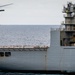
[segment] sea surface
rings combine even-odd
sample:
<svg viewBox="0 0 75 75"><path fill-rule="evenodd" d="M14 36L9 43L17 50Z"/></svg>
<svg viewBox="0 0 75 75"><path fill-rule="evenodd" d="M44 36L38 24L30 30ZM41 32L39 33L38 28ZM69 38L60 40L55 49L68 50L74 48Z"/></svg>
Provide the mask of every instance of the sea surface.
<svg viewBox="0 0 75 75"><path fill-rule="evenodd" d="M32 45L36 46L37 45L42 46L47 45L45 46L50 46L50 28L54 28L59 27L57 25L53 26L55 25L51 26L53 25L35 25L37 26L33 25L0 25L0 43L1 47L3 45Z"/></svg>
<svg viewBox="0 0 75 75"><path fill-rule="evenodd" d="M42 46L50 46L50 32L51 28L57 28L60 26L56 25L0 25L0 46L8 45L6 46L11 45L27 45ZM0 72L0 75L54 75L52 74L41 74L27 73L18 73L4 72ZM56 75L58 75L57 73Z"/></svg>

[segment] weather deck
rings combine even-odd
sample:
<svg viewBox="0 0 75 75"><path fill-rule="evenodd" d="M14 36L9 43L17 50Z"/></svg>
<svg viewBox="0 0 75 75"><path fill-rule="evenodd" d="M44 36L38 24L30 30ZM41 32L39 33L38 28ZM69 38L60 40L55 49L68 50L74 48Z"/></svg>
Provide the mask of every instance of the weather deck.
<svg viewBox="0 0 75 75"><path fill-rule="evenodd" d="M29 46L25 45L12 45L8 46L0 46L0 51L8 51L6 50L13 51L48 51L46 50L50 47L46 46L33 46L27 45Z"/></svg>

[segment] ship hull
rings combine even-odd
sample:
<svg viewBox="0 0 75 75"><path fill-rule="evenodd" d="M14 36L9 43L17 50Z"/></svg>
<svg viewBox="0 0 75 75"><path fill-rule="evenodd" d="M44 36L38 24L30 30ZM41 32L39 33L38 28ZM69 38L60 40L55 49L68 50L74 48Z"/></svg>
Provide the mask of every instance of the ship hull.
<svg viewBox="0 0 75 75"><path fill-rule="evenodd" d="M51 40L50 47L46 49L42 48L44 49L38 48L30 48L32 49L28 48L29 49L24 48L20 49L21 48L11 48L13 49L9 48L3 48L1 49L0 47L0 52L3 52L4 54L4 56L0 57L0 70L5 70L20 71L46 71L44 72L51 71L60 71L65 72L63 71L70 72L75 72L75 48L73 45L72 47L68 46L60 46L60 30L54 30L56 31L51 31Z"/></svg>
<svg viewBox="0 0 75 75"><path fill-rule="evenodd" d="M4 51L4 53L7 52L11 52L11 56L6 57L8 56L6 56L0 57L0 69L5 70L5 69L8 70L45 70L46 68L46 56L45 58L46 54L46 51L16 51L16 48L15 51L11 51L7 50L9 51ZM2 50L1 52L3 52Z"/></svg>

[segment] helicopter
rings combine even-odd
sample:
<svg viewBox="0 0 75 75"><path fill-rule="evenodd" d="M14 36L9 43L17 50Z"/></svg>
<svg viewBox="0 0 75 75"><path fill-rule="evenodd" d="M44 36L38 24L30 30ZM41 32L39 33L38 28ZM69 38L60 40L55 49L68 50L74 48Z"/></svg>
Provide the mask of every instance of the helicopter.
<svg viewBox="0 0 75 75"><path fill-rule="evenodd" d="M1 5L0 8L3 7L8 6L14 4L12 3L9 4ZM0 12L5 11L4 9L0 9Z"/></svg>

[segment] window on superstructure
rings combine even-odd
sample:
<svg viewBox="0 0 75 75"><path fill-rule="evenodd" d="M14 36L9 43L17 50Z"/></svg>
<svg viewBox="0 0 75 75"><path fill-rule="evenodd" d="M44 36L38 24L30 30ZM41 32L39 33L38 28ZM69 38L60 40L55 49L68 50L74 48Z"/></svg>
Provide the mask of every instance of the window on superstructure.
<svg viewBox="0 0 75 75"><path fill-rule="evenodd" d="M11 56L11 52L5 52L5 56L7 57Z"/></svg>
<svg viewBox="0 0 75 75"><path fill-rule="evenodd" d="M73 30L75 30L75 26L73 26Z"/></svg>
<svg viewBox="0 0 75 75"><path fill-rule="evenodd" d="M0 52L0 57L3 57L4 56L4 52Z"/></svg>

